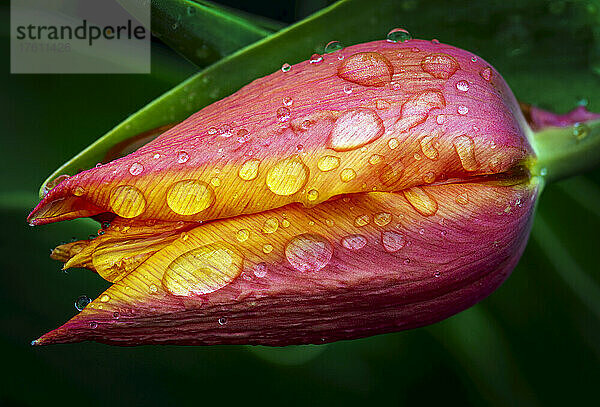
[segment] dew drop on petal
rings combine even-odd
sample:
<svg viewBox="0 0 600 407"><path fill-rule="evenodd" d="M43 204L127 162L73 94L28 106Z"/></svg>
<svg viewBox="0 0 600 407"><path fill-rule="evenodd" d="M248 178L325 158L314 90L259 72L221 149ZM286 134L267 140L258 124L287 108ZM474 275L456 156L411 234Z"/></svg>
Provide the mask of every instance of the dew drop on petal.
<svg viewBox="0 0 600 407"><path fill-rule="evenodd" d="M420 142L422 153L428 158L432 160L437 160L439 157L439 152L436 147L437 137L432 135L430 135L422 138Z"/></svg>
<svg viewBox="0 0 600 407"><path fill-rule="evenodd" d="M387 42L395 43L399 43L397 42L403 43L412 39L412 37L410 33L405 29L401 28L393 28L387 35Z"/></svg>
<svg viewBox="0 0 600 407"><path fill-rule="evenodd" d="M329 262L333 253L333 248L330 242L323 236L315 234L306 233L293 237L287 244L285 248L285 256L292 267L301 272L313 272L323 269Z"/></svg>
<svg viewBox="0 0 600 407"><path fill-rule="evenodd" d="M337 151L347 151L356 149L374 141L380 137L384 132L384 128L382 120L373 110L362 108L347 110L336 121L328 141L329 147Z"/></svg>
<svg viewBox="0 0 600 407"><path fill-rule="evenodd" d="M273 217L272 217L270 218L269 218L265 221L261 230L263 234L271 234L277 231L279 227L279 222L277 218Z"/></svg>
<svg viewBox="0 0 600 407"><path fill-rule="evenodd" d="M325 47L324 52L327 54L343 49L343 45L338 41L330 41Z"/></svg>
<svg viewBox="0 0 600 407"><path fill-rule="evenodd" d="M129 169L130 174L134 176L138 175L142 173L144 169L143 165L137 162L136 162L132 164Z"/></svg>
<svg viewBox="0 0 600 407"><path fill-rule="evenodd" d="M266 185L272 192L278 195L285 196L291 195L299 191L306 183L309 173L309 169L298 156L291 156L280 161L270 168L266 177Z"/></svg>
<svg viewBox="0 0 600 407"><path fill-rule="evenodd" d="M457 137L453 140L453 144L456 152L461 162L462 167L467 171L476 171L479 165L475 158L474 146L474 142L472 138L463 135Z"/></svg>
<svg viewBox="0 0 600 407"><path fill-rule="evenodd" d="M241 229L236 232L236 238L239 243L246 241L249 237L249 236L250 233L248 229Z"/></svg>
<svg viewBox="0 0 600 407"><path fill-rule="evenodd" d="M434 182L435 180L435 173L431 171L427 171L423 176L423 180L424 182L429 184Z"/></svg>
<svg viewBox="0 0 600 407"><path fill-rule="evenodd" d="M582 140L588 136L590 132L590 128L589 127L586 123L578 122L574 124L573 131L573 135L577 141L578 141Z"/></svg>
<svg viewBox="0 0 600 407"><path fill-rule="evenodd" d="M383 160L383 156L376 154L374 154L370 156L368 162L370 163L368 164L375 165L381 163Z"/></svg>
<svg viewBox="0 0 600 407"><path fill-rule="evenodd" d="M489 82L491 79L492 73L491 68L487 67L480 72L481 77L485 80Z"/></svg>
<svg viewBox="0 0 600 407"><path fill-rule="evenodd" d="M363 248L367 243L367 239L363 235L357 234L352 234L342 238L341 243L343 247L349 250L359 250Z"/></svg>
<svg viewBox="0 0 600 407"><path fill-rule="evenodd" d="M316 64L320 63L323 59L323 58L320 54L314 53L310 58L309 63L312 64Z"/></svg>
<svg viewBox="0 0 600 407"><path fill-rule="evenodd" d="M91 300L88 296L84 295L83 295L81 296L80 296L76 299L74 304L76 309L79 311L82 311L91 301Z"/></svg>
<svg viewBox="0 0 600 407"><path fill-rule="evenodd" d="M212 188L207 184L201 181L191 180L184 180L176 183L167 191L167 205L176 213L182 215L192 215L200 212L208 208L213 204L215 197Z"/></svg>
<svg viewBox="0 0 600 407"><path fill-rule="evenodd" d="M457 110L458 114L463 115L464 115L468 114L469 110L468 107L467 107L463 105L459 105L457 108Z"/></svg>
<svg viewBox="0 0 600 407"><path fill-rule="evenodd" d="M351 168L344 168L340 173L340 180L343 182L349 182L356 178L356 171L355 171Z"/></svg>
<svg viewBox="0 0 600 407"><path fill-rule="evenodd" d="M385 226L390 223L392 219L392 215L390 213L384 212L380 212L375 214L373 218L375 224L381 227Z"/></svg>
<svg viewBox="0 0 600 407"><path fill-rule="evenodd" d="M291 117L291 113L289 109L285 107L281 107L277 109L276 114L277 118L280 122L284 122L289 121L290 117Z"/></svg>
<svg viewBox="0 0 600 407"><path fill-rule="evenodd" d="M388 142L388 146L391 150L395 150L399 145L400 144L397 138L391 138Z"/></svg>
<svg viewBox="0 0 600 407"><path fill-rule="evenodd" d="M464 80L461 80L456 83L456 87L459 91L466 92L469 90L469 85L468 81Z"/></svg>
<svg viewBox="0 0 600 407"><path fill-rule="evenodd" d="M78 197L84 195L85 191L81 186L77 186L73 191L73 195Z"/></svg>
<svg viewBox="0 0 600 407"><path fill-rule="evenodd" d="M225 317L220 317L218 320L219 325L223 326L227 324L227 318Z"/></svg>
<svg viewBox="0 0 600 407"><path fill-rule="evenodd" d="M437 124L442 125L445 121L445 115L441 114L439 115L437 115L436 120Z"/></svg>
<svg viewBox="0 0 600 407"><path fill-rule="evenodd" d="M421 62L421 69L436 78L441 79L448 79L459 69L459 65L455 58L449 55L440 53L431 54L423 58Z"/></svg>
<svg viewBox="0 0 600 407"><path fill-rule="evenodd" d="M116 187L112 190L109 198L109 202L113 212L119 216L125 218L133 218L143 213L146 207L146 201L142 192L138 189L132 186L126 185L123 185Z"/></svg>
<svg viewBox="0 0 600 407"><path fill-rule="evenodd" d="M438 205L434 198L429 195L423 188L417 187L407 189L403 190L403 194L411 206L419 213L424 216L430 216L434 215L437 211Z"/></svg>
<svg viewBox="0 0 600 407"><path fill-rule="evenodd" d="M243 163L238 172L238 176L245 181L249 181L255 179L257 176L260 163L260 160L256 159L250 159Z"/></svg>
<svg viewBox="0 0 600 407"><path fill-rule="evenodd" d="M364 215L357 216L354 221L354 225L358 227L362 227L367 225L370 223L371 219L370 215L366 214L362 214Z"/></svg>
<svg viewBox="0 0 600 407"><path fill-rule="evenodd" d="M283 106L291 106L293 102L293 99L291 97L287 96L282 99Z"/></svg>
<svg viewBox="0 0 600 407"><path fill-rule="evenodd" d="M455 199L458 204L465 205L469 202L468 196L467 192L463 192L465 193L458 194Z"/></svg>
<svg viewBox="0 0 600 407"><path fill-rule="evenodd" d="M291 65L287 63L284 63L281 68L282 72L285 72L283 73L290 71L291 67Z"/></svg>
<svg viewBox="0 0 600 407"><path fill-rule="evenodd" d="M319 194L317 190L313 189L309 191L308 191L307 195L307 199L310 201L314 201L318 199Z"/></svg>
<svg viewBox="0 0 600 407"><path fill-rule="evenodd" d="M182 163L180 164L187 162L189 159L189 155L184 151L180 151L177 155L177 159L178 163Z"/></svg>
<svg viewBox="0 0 600 407"><path fill-rule="evenodd" d="M338 76L343 79L363 86L378 87L382 87L391 82L392 77L394 73L394 68L392 64L386 57L379 53L375 52L362 52L356 53L345 59L338 69Z"/></svg>
<svg viewBox="0 0 600 407"><path fill-rule="evenodd" d="M405 239L403 235L397 232L393 231L383 231L381 234L381 238L382 244L384 248L387 252L393 253L398 251L404 247L406 243Z"/></svg>
<svg viewBox="0 0 600 407"><path fill-rule="evenodd" d="M325 172L333 170L339 167L340 163L340 158L335 156L327 155L320 158L317 163L318 169L324 172Z"/></svg>
<svg viewBox="0 0 600 407"><path fill-rule="evenodd" d="M253 273L256 277L260 278L264 278L266 276L267 272L267 264L264 262L260 262L253 267Z"/></svg>
<svg viewBox="0 0 600 407"><path fill-rule="evenodd" d="M273 248L274 247L270 244L266 244L264 245L263 246L263 252L266 254L268 254L272 252Z"/></svg>

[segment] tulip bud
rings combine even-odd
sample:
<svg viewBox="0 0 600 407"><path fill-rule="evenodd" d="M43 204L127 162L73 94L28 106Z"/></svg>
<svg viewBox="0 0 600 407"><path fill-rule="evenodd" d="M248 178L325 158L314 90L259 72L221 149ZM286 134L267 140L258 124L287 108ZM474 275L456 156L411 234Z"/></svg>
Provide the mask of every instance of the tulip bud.
<svg viewBox="0 0 600 407"><path fill-rule="evenodd" d="M541 179L533 170L536 159L530 129L512 93L499 73L483 59L452 46L418 40L399 43L378 41L357 45L277 71L206 107L127 156L63 180L48 193L28 217L32 225L96 215L112 222L96 239L59 246L52 255L70 267L87 267L114 284L66 324L36 340L36 344L89 340L122 345L153 344L256 344L279 345L329 342L418 327L441 320L475 304L496 289L511 272L525 247Z"/></svg>

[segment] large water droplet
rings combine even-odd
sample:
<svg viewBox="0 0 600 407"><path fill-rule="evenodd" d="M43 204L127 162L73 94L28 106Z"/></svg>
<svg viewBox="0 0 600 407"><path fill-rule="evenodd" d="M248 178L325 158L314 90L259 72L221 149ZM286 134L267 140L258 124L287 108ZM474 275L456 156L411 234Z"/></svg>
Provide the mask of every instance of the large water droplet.
<svg viewBox="0 0 600 407"><path fill-rule="evenodd" d="M412 128L426 121L430 111L435 108L443 108L446 104L445 98L439 90L428 90L412 96L402 105L401 112L401 117L398 121L403 124L408 128Z"/></svg>
<svg viewBox="0 0 600 407"><path fill-rule="evenodd" d="M392 219L392 215L390 213L384 212L379 212L374 215L374 220L375 224L381 227L385 226L390 223Z"/></svg>
<svg viewBox="0 0 600 407"><path fill-rule="evenodd" d="M459 65L455 58L450 56L450 55L439 53L429 55L422 59L421 64L422 70L439 79L448 79L459 69Z"/></svg>
<svg viewBox="0 0 600 407"><path fill-rule="evenodd" d="M349 182L356 178L356 172L351 168L344 168L340 173L340 180L343 182Z"/></svg>
<svg viewBox="0 0 600 407"><path fill-rule="evenodd" d="M339 158L335 156L328 155L321 157L318 161L317 165L319 169L320 170L324 172L330 171L335 169L339 167L340 163L340 158Z"/></svg>
<svg viewBox="0 0 600 407"><path fill-rule="evenodd" d="M236 232L236 237L237 241L241 243L245 241L249 238L250 233L248 229L241 229Z"/></svg>
<svg viewBox="0 0 600 407"><path fill-rule="evenodd" d="M285 254L288 261L295 269L301 272L313 272L323 269L329 262L333 253L333 248L331 244L325 237L314 234L305 233L297 236L290 240L286 246L285 250Z"/></svg>
<svg viewBox="0 0 600 407"><path fill-rule="evenodd" d="M134 176L138 175L142 173L144 169L143 165L137 162L136 162L132 164L129 169L130 174Z"/></svg>
<svg viewBox="0 0 600 407"><path fill-rule="evenodd" d="M216 242L190 250L182 254L170 263L167 267L163 277L163 285L172 295L187 296L211 293L227 285L241 273L242 257L236 250L223 242Z"/></svg>
<svg viewBox="0 0 600 407"><path fill-rule="evenodd" d="M420 143L423 154L428 158L432 160L437 160L439 157L439 152L436 147L437 143L438 145L437 137L433 135L429 135L422 138Z"/></svg>
<svg viewBox="0 0 600 407"><path fill-rule="evenodd" d="M329 138L329 147L337 151L349 151L363 146L379 138L384 132L384 127L381 119L373 110L362 108L345 111L336 121L334 127Z"/></svg>
<svg viewBox="0 0 600 407"><path fill-rule="evenodd" d="M243 163L238 172L238 176L245 181L249 181L255 179L257 176L260 163L260 160L256 159L250 159Z"/></svg>
<svg viewBox="0 0 600 407"><path fill-rule="evenodd" d="M277 231L279 227L279 222L277 218L273 217L267 219L264 223L262 228L262 232L266 234L271 234Z"/></svg>
<svg viewBox="0 0 600 407"><path fill-rule="evenodd" d="M176 213L182 215L192 215L200 212L208 208L213 204L215 197L212 188L204 182L193 180L184 180L176 183L171 187L167 193L167 205Z"/></svg>
<svg viewBox="0 0 600 407"><path fill-rule="evenodd" d="M133 218L143 213L146 207L146 201L142 192L133 186L123 185L115 188L111 191L109 202L114 213L123 218Z"/></svg>
<svg viewBox="0 0 600 407"><path fill-rule="evenodd" d="M464 135L456 137L453 141L453 144L456 152L461 162L462 167L467 171L476 171L479 165L475 157L474 147L474 143L473 139Z"/></svg>
<svg viewBox="0 0 600 407"><path fill-rule="evenodd" d="M327 54L343 49L343 45L338 41L330 41L325 47L324 52Z"/></svg>
<svg viewBox="0 0 600 407"><path fill-rule="evenodd" d="M354 235L349 235L342 238L341 243L344 248L351 250L359 250L363 248L367 243L367 239L363 235L357 234L352 234Z"/></svg>
<svg viewBox="0 0 600 407"><path fill-rule="evenodd" d="M411 34L405 29L401 28L393 28L387 35L387 41L389 42L396 43L400 42L401 43L411 40L412 38Z"/></svg>
<svg viewBox="0 0 600 407"><path fill-rule="evenodd" d="M345 80L365 86L381 87L391 82L394 71L393 66L389 60L381 54L374 52L362 52L354 54L347 58L338 69L338 76Z"/></svg>
<svg viewBox="0 0 600 407"><path fill-rule="evenodd" d="M88 296L84 295L81 295L76 299L74 304L76 309L79 311L82 311L91 301L91 300Z"/></svg>
<svg viewBox="0 0 600 407"><path fill-rule="evenodd" d="M291 195L299 191L306 183L309 173L309 169L298 156L292 156L276 163L267 173L266 182L267 187L275 194L284 196Z"/></svg>
<svg viewBox="0 0 600 407"><path fill-rule="evenodd" d="M434 215L437 211L438 205L434 198L429 195L423 188L417 187L407 189L403 190L403 194L411 206L419 213L424 216L430 216Z"/></svg>
<svg viewBox="0 0 600 407"><path fill-rule="evenodd" d="M382 245L386 251L391 253L396 252L403 248L406 243L405 239L403 235L397 232L393 231L383 231L381 234Z"/></svg>

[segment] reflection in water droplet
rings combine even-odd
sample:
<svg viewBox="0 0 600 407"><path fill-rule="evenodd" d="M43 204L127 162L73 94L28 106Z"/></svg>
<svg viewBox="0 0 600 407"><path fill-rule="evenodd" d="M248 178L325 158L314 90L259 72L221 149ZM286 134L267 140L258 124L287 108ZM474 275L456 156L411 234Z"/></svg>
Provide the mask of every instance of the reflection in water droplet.
<svg viewBox="0 0 600 407"><path fill-rule="evenodd" d="M401 28L393 28L387 35L387 41L390 42L395 43L399 43L397 42L403 43L412 39L412 37L410 33L405 29Z"/></svg>
<svg viewBox="0 0 600 407"><path fill-rule="evenodd" d="M357 216L354 221L354 225L358 227L362 227L367 225L369 224L371 219L369 215L367 214L362 214L364 215Z"/></svg>
<svg viewBox="0 0 600 407"><path fill-rule="evenodd" d="M184 180L176 183L170 188L167 194L167 205L176 213L182 215L192 215L202 211L210 207L214 201L215 197L212 188L207 184L201 181L191 180Z"/></svg>
<svg viewBox="0 0 600 407"><path fill-rule="evenodd" d="M467 107L463 105L459 105L457 108L457 112L461 115L466 115L469 111L468 107Z"/></svg>
<svg viewBox="0 0 600 407"><path fill-rule="evenodd" d="M338 76L343 79L364 86L382 87L391 82L394 71L393 65L386 57L379 53L375 52L360 52L352 55L345 60L338 70Z"/></svg>
<svg viewBox="0 0 600 407"><path fill-rule="evenodd" d="M340 180L343 182L349 182L355 179L356 177L356 173L353 169L349 168L344 168L340 173Z"/></svg>
<svg viewBox="0 0 600 407"><path fill-rule="evenodd" d="M146 207L146 201L141 191L132 186L122 185L113 189L110 195L109 202L113 212L119 216L125 218L133 218L143 213Z"/></svg>
<svg viewBox="0 0 600 407"><path fill-rule="evenodd" d="M91 300L88 296L84 295L83 295L81 296L80 296L76 299L74 304L76 309L79 311L82 311L91 301Z"/></svg>
<svg viewBox="0 0 600 407"><path fill-rule="evenodd" d="M390 223L392 219L392 215L390 213L384 212L379 212L374 215L374 220L375 224L381 227L385 226Z"/></svg>
<svg viewBox="0 0 600 407"><path fill-rule="evenodd" d="M281 70L285 73L286 72L290 71L291 67L291 65L287 63L284 63L282 66Z"/></svg>
<svg viewBox="0 0 600 407"><path fill-rule="evenodd" d="M309 61L310 64L316 64L320 63L323 59L323 57L319 54L316 53L312 55Z"/></svg>
<svg viewBox="0 0 600 407"><path fill-rule="evenodd" d="M403 190L403 194L412 207L419 213L424 216L430 216L434 215L437 211L438 207L437 203L434 198L429 195L423 188L417 187L407 189Z"/></svg>
<svg viewBox="0 0 600 407"><path fill-rule="evenodd" d="M266 234L270 234L275 232L278 230L279 226L279 222L277 218L272 217L267 219L264 223L262 228L262 232Z"/></svg>
<svg viewBox="0 0 600 407"><path fill-rule="evenodd" d="M343 45L338 41L330 41L325 47L324 51L326 54L341 50L342 48L343 50Z"/></svg>
<svg viewBox="0 0 600 407"><path fill-rule="evenodd" d="M362 108L357 109L352 109L345 112L337 119L329 138L329 147L337 151L349 151L363 146L379 138L384 133L384 127L381 119L373 110Z"/></svg>
<svg viewBox="0 0 600 407"><path fill-rule="evenodd" d="M276 110L277 119L281 122L285 122L289 120L290 119L291 113L289 109L285 107L281 107Z"/></svg>
<svg viewBox="0 0 600 407"><path fill-rule="evenodd" d="M475 158L474 146L474 142L472 138L463 135L455 138L453 142L454 147L463 167L467 171L476 171L479 165Z"/></svg>
<svg viewBox="0 0 600 407"><path fill-rule="evenodd" d="M301 272L313 272L323 269L329 262L333 253L333 248L331 244L325 237L314 234L305 233L294 237L287 244L285 250L285 254L288 261L295 269Z"/></svg>
<svg viewBox="0 0 600 407"><path fill-rule="evenodd" d="M313 189L309 191L308 191L307 195L307 199L310 201L314 201L317 199L318 199L319 194L317 190Z"/></svg>
<svg viewBox="0 0 600 407"><path fill-rule="evenodd" d="M241 229L236 232L236 238L240 243L245 241L248 239L249 235L250 234L248 229Z"/></svg>
<svg viewBox="0 0 600 407"><path fill-rule="evenodd" d="M270 244L266 244L264 245L263 246L263 252L266 254L268 254L272 252L273 248L274 247Z"/></svg>
<svg viewBox="0 0 600 407"><path fill-rule="evenodd" d="M459 91L466 92L469 90L469 85L468 81L464 80L461 80L456 83L456 87Z"/></svg>
<svg viewBox="0 0 600 407"><path fill-rule="evenodd" d="M406 242L403 235L397 232L393 231L383 231L381 234L382 245L386 251L391 253L396 252L403 248L405 246Z"/></svg>
<svg viewBox="0 0 600 407"><path fill-rule="evenodd" d="M177 159L178 163L184 163L188 161L189 159L189 155L184 151L180 151L177 155Z"/></svg>
<svg viewBox="0 0 600 407"><path fill-rule="evenodd" d="M351 250L359 250L363 248L367 243L367 239L363 235L357 234L352 234L354 235L349 235L342 238L341 243L344 248Z"/></svg>
<svg viewBox="0 0 600 407"><path fill-rule="evenodd" d="M233 247L222 242L216 242L193 249L182 254L172 261L167 267L163 277L163 285L172 295L187 296L211 293L229 284L241 273L242 257Z"/></svg>
<svg viewBox="0 0 600 407"><path fill-rule="evenodd" d="M129 169L130 174L135 176L140 174L142 173L144 169L143 165L137 162L136 162L132 164Z"/></svg>
<svg viewBox="0 0 600 407"><path fill-rule="evenodd" d="M257 176L260 163L260 160L256 159L250 159L243 163L238 172L238 176L245 181L249 181L255 179Z"/></svg>
<svg viewBox="0 0 600 407"><path fill-rule="evenodd" d="M431 136L426 136L422 138L420 143L423 154L428 158L432 160L437 160L439 157L439 152L436 148L436 144L438 143L436 136L430 135Z"/></svg>
<svg viewBox="0 0 600 407"><path fill-rule="evenodd" d="M423 58L421 62L421 68L434 77L440 79L448 79L459 69L459 65L455 58L449 55L440 53L431 54Z"/></svg>
<svg viewBox="0 0 600 407"><path fill-rule="evenodd" d="M317 165L319 169L320 170L324 172L330 171L339 167L340 163L340 158L339 158L335 156L327 155L322 157L318 160L318 161Z"/></svg>
<svg viewBox="0 0 600 407"><path fill-rule="evenodd" d="M272 192L278 195L285 196L291 195L299 191L305 184L308 178L309 170L298 156L291 156L280 161L271 168L269 170L266 177L266 185Z"/></svg>

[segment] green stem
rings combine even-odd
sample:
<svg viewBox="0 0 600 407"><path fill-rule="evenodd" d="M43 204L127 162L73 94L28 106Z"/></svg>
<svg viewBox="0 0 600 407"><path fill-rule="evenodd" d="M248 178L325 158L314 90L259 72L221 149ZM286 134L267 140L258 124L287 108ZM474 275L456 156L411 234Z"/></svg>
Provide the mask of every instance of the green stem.
<svg viewBox="0 0 600 407"><path fill-rule="evenodd" d="M538 159L531 168L532 175L543 176L547 182L555 181L587 171L600 164L600 119L565 127L549 127L533 134L533 145Z"/></svg>

